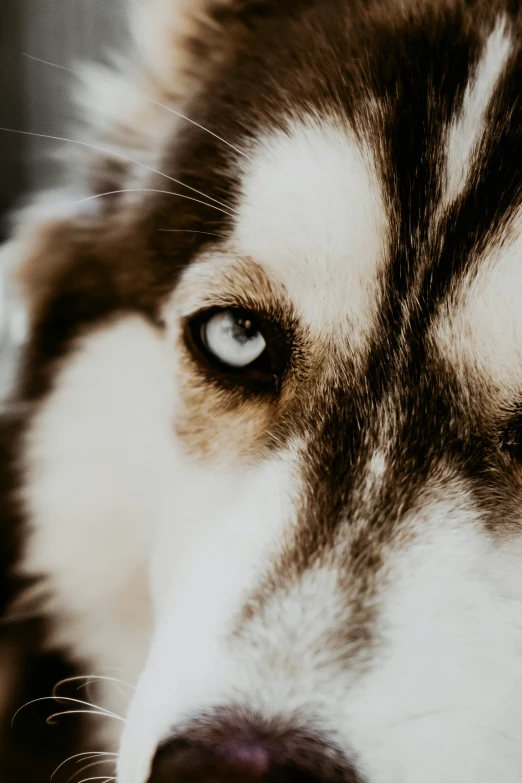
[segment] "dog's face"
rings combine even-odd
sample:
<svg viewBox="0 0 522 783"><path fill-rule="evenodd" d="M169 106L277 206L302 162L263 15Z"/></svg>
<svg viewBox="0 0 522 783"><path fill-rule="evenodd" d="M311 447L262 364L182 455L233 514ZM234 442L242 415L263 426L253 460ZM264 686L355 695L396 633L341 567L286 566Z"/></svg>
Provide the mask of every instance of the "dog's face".
<svg viewBox="0 0 522 783"><path fill-rule="evenodd" d="M138 683L124 726L119 763L119 783L316 780L379 783L515 783L522 776L522 464L520 409L522 401L522 197L520 25L507 10L436 3L432 6L296 1L219 6L183 48L186 85L181 117L150 103L121 106L121 124L100 123L98 146L130 139L128 148L84 168L89 193L120 191L78 205L79 214L57 218L35 232L23 271L31 297L33 328L20 394L36 402L22 442L24 508L29 527L21 571L42 576L48 613L57 618L53 640L96 669L120 666ZM147 67L160 66L168 10L159 8Z"/></svg>

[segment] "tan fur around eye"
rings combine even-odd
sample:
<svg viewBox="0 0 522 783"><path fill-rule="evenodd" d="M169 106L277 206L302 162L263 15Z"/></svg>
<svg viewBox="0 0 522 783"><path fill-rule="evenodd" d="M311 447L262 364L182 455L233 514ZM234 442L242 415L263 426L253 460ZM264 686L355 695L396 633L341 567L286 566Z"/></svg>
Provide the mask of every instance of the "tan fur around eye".
<svg viewBox="0 0 522 783"><path fill-rule="evenodd" d="M182 412L176 419L175 426L178 435L184 443L189 452L204 460L233 462L253 459L260 456L270 443L270 427L279 406L278 399L231 392L207 381L195 371L194 360L185 354L182 358L180 367Z"/></svg>

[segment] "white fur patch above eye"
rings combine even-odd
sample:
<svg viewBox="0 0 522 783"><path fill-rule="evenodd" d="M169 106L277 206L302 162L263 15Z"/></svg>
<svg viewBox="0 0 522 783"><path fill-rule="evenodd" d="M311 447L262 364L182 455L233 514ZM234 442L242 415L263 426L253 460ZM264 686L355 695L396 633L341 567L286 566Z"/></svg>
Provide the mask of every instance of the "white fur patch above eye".
<svg viewBox="0 0 522 783"><path fill-rule="evenodd" d="M512 48L512 41L505 17L501 17L487 40L480 60L466 88L461 109L449 128L447 144L446 187L443 197L443 205L446 206L456 199L466 186L475 154L484 134L486 114Z"/></svg>
<svg viewBox="0 0 522 783"><path fill-rule="evenodd" d="M384 259L387 223L381 188L370 151L357 142L351 129L340 124L311 119L290 125L287 132L274 132L259 141L251 153L252 164L246 164L232 247L237 254L251 257L265 269L268 275L285 286L290 299L305 322L320 334L326 332L349 333L353 344L363 343L373 324L379 298L378 275Z"/></svg>

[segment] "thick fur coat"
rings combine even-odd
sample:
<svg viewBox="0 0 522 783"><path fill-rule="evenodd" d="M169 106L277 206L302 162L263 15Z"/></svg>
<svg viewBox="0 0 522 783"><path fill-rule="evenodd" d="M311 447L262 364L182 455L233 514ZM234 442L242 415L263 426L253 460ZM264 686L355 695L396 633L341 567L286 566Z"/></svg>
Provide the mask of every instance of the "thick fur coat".
<svg viewBox="0 0 522 783"><path fill-rule="evenodd" d="M9 659L20 684L8 705L52 693L30 691L31 673L53 654L68 660L66 674L98 679L95 690L66 693L98 707L78 737L60 734L90 767L82 776L131 783L331 781L353 783L520 783L522 768L522 6L512 0L143 0L130 8L135 46L115 71L91 70L84 95L86 127L70 166L70 187L24 212L5 252L24 292L30 327L10 410L2 426L2 610L7 617L27 611L39 614L25 640L5 641L4 650L32 649ZM33 732L24 732L27 754L35 753ZM45 676L60 679L55 657ZM82 707L62 701L53 712Z"/></svg>

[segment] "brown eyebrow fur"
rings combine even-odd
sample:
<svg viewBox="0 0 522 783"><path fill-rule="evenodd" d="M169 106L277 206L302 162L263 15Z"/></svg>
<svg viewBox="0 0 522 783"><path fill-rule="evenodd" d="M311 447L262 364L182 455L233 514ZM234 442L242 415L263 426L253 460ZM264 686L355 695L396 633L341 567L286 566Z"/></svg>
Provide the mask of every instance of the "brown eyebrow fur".
<svg viewBox="0 0 522 783"><path fill-rule="evenodd" d="M233 305L247 309L258 310L268 313L273 313L274 317L287 321L295 321L296 315L287 291L284 285L271 279L259 263L249 257L238 258L225 252L222 255L219 251L213 255L206 254L189 268L189 275L180 281L179 288L183 293L183 315L204 307L221 306L225 307Z"/></svg>

